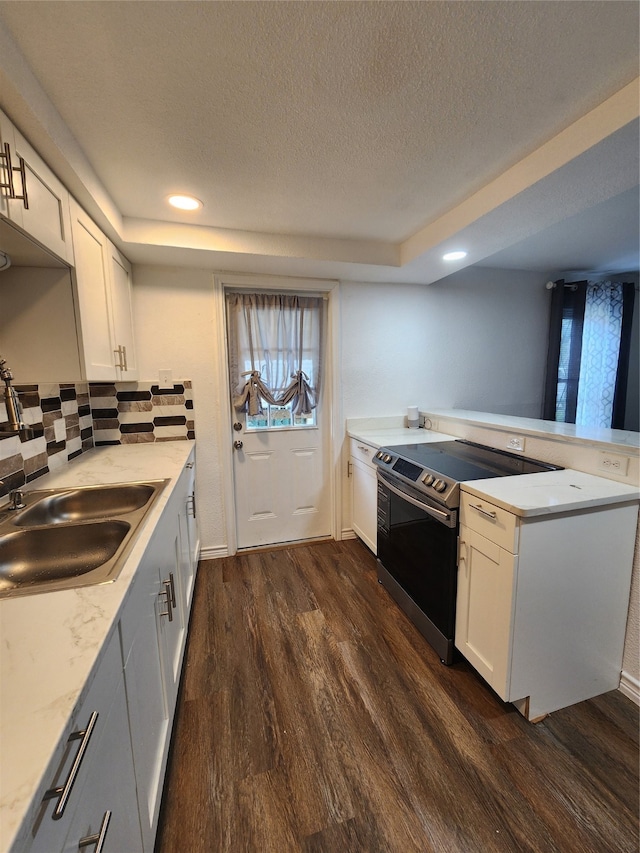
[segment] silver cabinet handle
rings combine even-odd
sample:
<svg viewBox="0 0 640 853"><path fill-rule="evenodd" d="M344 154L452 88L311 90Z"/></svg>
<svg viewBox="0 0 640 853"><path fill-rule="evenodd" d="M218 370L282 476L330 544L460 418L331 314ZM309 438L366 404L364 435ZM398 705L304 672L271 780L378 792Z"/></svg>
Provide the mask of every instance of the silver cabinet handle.
<svg viewBox="0 0 640 853"><path fill-rule="evenodd" d="M485 509L480 505L469 504L469 506L483 515L494 520L497 518L497 513L494 511L489 511Z"/></svg>
<svg viewBox="0 0 640 853"><path fill-rule="evenodd" d="M170 580L164 580L163 583L164 589L157 594L160 596L165 596L167 607L167 611L160 611L159 616L167 616L170 622L173 621L173 613L171 599L171 593Z"/></svg>
<svg viewBox="0 0 640 853"><path fill-rule="evenodd" d="M101 853L104 845L112 813L110 811L106 811L103 818L101 826L98 833L82 838L78 841L78 848L81 848L95 844L95 848L94 853Z"/></svg>
<svg viewBox="0 0 640 853"><path fill-rule="evenodd" d="M124 349L120 346L113 350L118 359L115 364L116 368L117 368L123 371L126 369L124 361L124 356L122 350Z"/></svg>
<svg viewBox="0 0 640 853"><path fill-rule="evenodd" d="M194 463L192 462L187 462L185 467L189 469L191 469L194 467Z"/></svg>
<svg viewBox="0 0 640 853"><path fill-rule="evenodd" d="M124 371L128 371L128 363L127 359L126 346L123 345L121 348L122 350L122 355L124 363Z"/></svg>
<svg viewBox="0 0 640 853"><path fill-rule="evenodd" d="M13 166L11 160L10 143L4 142L4 152L0 153L0 158L3 158L5 162L6 181L0 182L0 189L7 189L7 198L13 200L22 200L24 209L29 209L26 179L25 159L18 155L19 166ZM13 177L13 172L19 172L21 177L22 187L22 196L16 193Z"/></svg>
<svg viewBox="0 0 640 853"><path fill-rule="evenodd" d="M187 498L187 511L189 511L189 507L194 520L196 517L196 501L195 492L191 492L193 493Z"/></svg>
<svg viewBox="0 0 640 853"><path fill-rule="evenodd" d="M365 453L369 454L369 448L365 446L359 444L358 443L357 448Z"/></svg>
<svg viewBox="0 0 640 853"><path fill-rule="evenodd" d="M57 820L62 817L87 749L99 715L95 710L91 715L87 726L85 730L71 733L68 739L68 742L79 739L81 741L79 749L66 781L64 785L47 790L43 798L44 801L58 797L59 799L52 815L52 819Z"/></svg>
<svg viewBox="0 0 640 853"><path fill-rule="evenodd" d="M172 608L176 608L176 603L175 586L174 577L173 573L169 573L169 587L171 595L171 604ZM166 585L166 580L165 583Z"/></svg>

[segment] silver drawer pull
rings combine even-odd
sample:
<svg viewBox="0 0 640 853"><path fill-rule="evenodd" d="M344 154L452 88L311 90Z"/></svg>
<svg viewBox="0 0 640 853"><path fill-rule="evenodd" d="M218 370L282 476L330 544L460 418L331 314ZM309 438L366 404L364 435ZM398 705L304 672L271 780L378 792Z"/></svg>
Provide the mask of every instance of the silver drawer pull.
<svg viewBox="0 0 640 853"><path fill-rule="evenodd" d="M481 514L493 520L497 519L497 513L494 511L489 511L485 509L480 505L469 504L469 506L477 511Z"/></svg>
<svg viewBox="0 0 640 853"><path fill-rule="evenodd" d="M357 448L365 453L369 454L369 448L366 447L358 444L357 447Z"/></svg>
<svg viewBox="0 0 640 853"><path fill-rule="evenodd" d="M57 820L62 817L78 774L81 764L83 760L99 715L95 710L91 715L87 726L85 730L71 733L68 739L68 743L79 738L81 741L79 749L71 768L67 779L64 785L47 790L43 798L44 801L58 797L60 798L52 815L52 819Z"/></svg>
<svg viewBox="0 0 640 853"><path fill-rule="evenodd" d="M104 815L100 829L98 833L84 837L78 841L78 849L96 844L94 853L101 853L104 845L112 812L107 810Z"/></svg>
<svg viewBox="0 0 640 853"><path fill-rule="evenodd" d="M169 622L173 621L172 599L171 588L171 584L170 580L164 580L162 583L165 589L159 591L158 596L164 596L166 601L167 607L167 611L160 611L159 615L168 617Z"/></svg>

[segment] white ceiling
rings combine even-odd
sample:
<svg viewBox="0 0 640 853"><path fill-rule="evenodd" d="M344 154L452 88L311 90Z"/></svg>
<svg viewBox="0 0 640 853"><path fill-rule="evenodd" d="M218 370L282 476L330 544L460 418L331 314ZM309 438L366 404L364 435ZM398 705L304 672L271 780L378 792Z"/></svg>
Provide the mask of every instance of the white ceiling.
<svg viewBox="0 0 640 853"><path fill-rule="evenodd" d="M638 268L638 97L636 88L639 59L639 6L635 1L465 2L172 2L57 2L0 2L0 105L133 261L195 265L221 269L366 280L432 282L453 271L440 260L444 250L462 245L470 255L454 268L471 264L541 270L625 271ZM191 192L205 203L197 214L173 213L164 199L174 191Z"/></svg>

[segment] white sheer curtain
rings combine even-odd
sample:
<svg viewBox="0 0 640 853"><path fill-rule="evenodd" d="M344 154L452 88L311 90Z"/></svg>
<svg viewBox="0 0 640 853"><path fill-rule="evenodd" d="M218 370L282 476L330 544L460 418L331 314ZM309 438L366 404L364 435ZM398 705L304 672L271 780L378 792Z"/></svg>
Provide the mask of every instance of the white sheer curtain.
<svg viewBox="0 0 640 853"><path fill-rule="evenodd" d="M318 402L323 362L325 301L321 297L266 293L231 293L226 294L230 373L234 408L255 416L263 411L263 404L284 405L291 403L294 415L309 415Z"/></svg>
<svg viewBox="0 0 640 853"><path fill-rule="evenodd" d="M606 282L598 284L588 284L586 293L576 413L576 424L585 426L606 427L611 426L621 338L623 309L623 293L622 284Z"/></svg>

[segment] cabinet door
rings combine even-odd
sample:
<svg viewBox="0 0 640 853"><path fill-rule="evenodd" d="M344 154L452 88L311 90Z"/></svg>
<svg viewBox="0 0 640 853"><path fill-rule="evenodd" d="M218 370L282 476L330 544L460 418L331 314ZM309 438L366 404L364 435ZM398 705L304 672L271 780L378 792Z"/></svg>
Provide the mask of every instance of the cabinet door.
<svg viewBox="0 0 640 853"><path fill-rule="evenodd" d="M69 263L73 263L73 249L71 235L69 205L69 193L26 140L4 114L0 114L0 138L3 154L5 141L9 144L12 167L12 176L15 192L19 195L27 194L28 204L26 208L23 199L6 199L6 189L0 202L0 212L41 244ZM20 157L24 162L24 181L21 173L14 168L20 166ZM7 182L7 168L3 162L2 181Z"/></svg>
<svg viewBox="0 0 640 853"><path fill-rule="evenodd" d="M84 701L75 714L70 729L69 741L56 767L51 770L46 783L51 790L68 786L68 796L62 799L58 797L44 798L36 817L29 853L52 853L62 850L74 816L99 760L99 744L106 734L113 697L122 681L122 661L118 634L116 631L109 640L98 669ZM114 740L125 739L129 737L127 725ZM79 759L75 774L73 769L75 760Z"/></svg>
<svg viewBox="0 0 640 853"><path fill-rule="evenodd" d="M133 591L122 617L123 646L127 655L124 671L143 844L145 853L153 851L171 728L171 718L165 693L165 674L160 642L160 622L168 617L161 615L168 612L167 591L160 583L159 566L171 544L166 528L160 525L150 542L143 563L138 570Z"/></svg>
<svg viewBox="0 0 640 853"><path fill-rule="evenodd" d="M102 828L104 830L104 852L140 851L142 846L136 789L124 686L124 682L120 680L104 729L97 745L89 773L71 822L64 849L65 853L76 853L80 850L95 850L98 840L89 841L90 837L99 835ZM106 828L107 813L111 813Z"/></svg>
<svg viewBox="0 0 640 853"><path fill-rule="evenodd" d="M109 276L110 252L108 240L80 207L72 199L71 203L73 236L75 259L75 280L80 326L81 347L85 371L85 377L88 381L115 380L116 376L114 345L112 339L112 309L110 297Z"/></svg>
<svg viewBox="0 0 640 853"><path fill-rule="evenodd" d="M15 149L15 130L13 125L5 114L0 111L0 149L3 155L5 152L5 144L9 145L11 156L13 160ZM4 187L0 192L0 215L11 219L8 197L8 190ZM0 183L6 184L9 183L9 177L7 169L7 164L3 156L0 160ZM22 219L20 208L12 209L13 217L12 221L20 226ZM19 215L19 221L15 218Z"/></svg>
<svg viewBox="0 0 640 853"><path fill-rule="evenodd" d="M178 487L181 495L182 504L179 516L180 549L181 559L181 570L184 594L185 614L185 620L188 624L189 615L195 582L199 544L196 516L195 485L195 469L193 460L188 462Z"/></svg>
<svg viewBox="0 0 640 853"><path fill-rule="evenodd" d="M352 526L354 531L374 553L377 553L377 479L375 471L367 465L360 462L352 457L351 461L352 469Z"/></svg>
<svg viewBox="0 0 640 853"><path fill-rule="evenodd" d="M504 700L508 702L512 643L515 585L518 558L469 528L461 525L460 532L458 581L455 638L455 645L479 673Z"/></svg>
<svg viewBox="0 0 640 853"><path fill-rule="evenodd" d="M131 381L139 378L134 335L132 301L132 276L131 265L112 244L109 244L111 298L113 321L113 334L114 348L119 350L117 364L118 378L124 381Z"/></svg>
<svg viewBox="0 0 640 853"><path fill-rule="evenodd" d="M169 717L173 717L180 678L185 637L184 584L181 571L181 547L179 531L177 529L170 548L158 571L159 581L162 591L157 600L157 625L166 701Z"/></svg>

